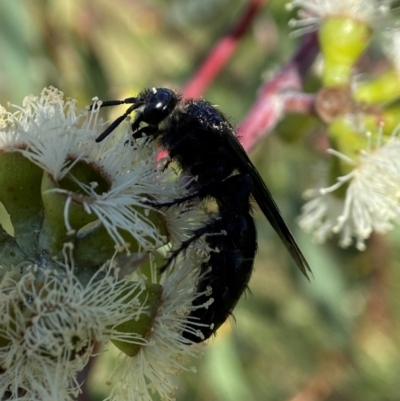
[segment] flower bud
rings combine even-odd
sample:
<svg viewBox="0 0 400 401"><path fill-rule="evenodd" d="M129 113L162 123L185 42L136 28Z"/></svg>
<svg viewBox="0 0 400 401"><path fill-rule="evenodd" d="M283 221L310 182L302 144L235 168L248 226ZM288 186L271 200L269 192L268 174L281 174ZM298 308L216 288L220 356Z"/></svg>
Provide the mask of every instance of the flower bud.
<svg viewBox="0 0 400 401"><path fill-rule="evenodd" d="M324 86L344 86L350 83L353 68L359 57L366 48L369 42L372 32L369 26L365 23L354 19L338 16L331 16L323 21L319 29L319 39L322 52L324 59L323 82Z"/></svg>

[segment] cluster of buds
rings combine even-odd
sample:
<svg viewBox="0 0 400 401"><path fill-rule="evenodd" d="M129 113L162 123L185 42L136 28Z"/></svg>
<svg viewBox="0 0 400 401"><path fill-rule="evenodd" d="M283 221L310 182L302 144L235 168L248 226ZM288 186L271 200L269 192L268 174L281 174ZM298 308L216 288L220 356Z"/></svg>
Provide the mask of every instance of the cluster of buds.
<svg viewBox="0 0 400 401"><path fill-rule="evenodd" d="M331 156L329 164L316 189L306 191L306 196L311 198L304 206L300 222L301 228L314 233L317 242L323 242L333 234L340 234L340 245L345 247L355 243L359 251L366 248L365 242L373 232L383 234L392 229L394 223L400 222L400 161L398 154L400 143L396 128L400 122L400 108L396 102L400 97L400 32L396 28L390 6L393 1L365 0L294 0L289 3L290 7L300 7L299 19L292 21L293 26L299 28L298 32L317 30L322 58L321 87L315 97L315 111L327 126ZM362 74L362 58L372 43L382 43L390 67L378 74Z"/></svg>
<svg viewBox="0 0 400 401"><path fill-rule="evenodd" d="M73 99L65 99L60 91L49 87L38 97L28 96L21 107L13 106L14 112L0 109L0 201L4 209L0 213L0 300L0 391L2 399L63 401L77 395L80 390L76 375L87 363L97 345L118 347L122 354L110 378L111 388L110 399L150 400L150 391L158 392L162 399L171 399L175 388L168 378L183 371L182 360L185 355L195 353L182 337L182 331L196 295L196 269L207 251L200 240L162 274L157 267L157 259L163 260L161 250L169 246L176 247L197 227L204 224L205 212L177 206L162 210L150 206L144 207L143 200L155 199L159 202L166 202L186 195L188 183L165 167L166 160L159 159L155 146L143 139L127 144L129 125L120 136L114 135L99 145L94 140L104 129L104 123L99 117L98 106L92 111L78 110ZM143 260L144 254L148 261L138 269L137 260Z"/></svg>

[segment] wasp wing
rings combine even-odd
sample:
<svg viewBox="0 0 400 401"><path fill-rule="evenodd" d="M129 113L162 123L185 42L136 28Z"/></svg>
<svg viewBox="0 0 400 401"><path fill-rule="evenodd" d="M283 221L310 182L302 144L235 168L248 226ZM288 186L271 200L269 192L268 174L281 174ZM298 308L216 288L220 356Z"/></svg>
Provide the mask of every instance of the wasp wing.
<svg viewBox="0 0 400 401"><path fill-rule="evenodd" d="M258 205L273 228L279 236L299 268L304 275L309 278L308 274L311 270L305 258L292 235L283 218L278 207L266 185L232 130L229 135L225 132L227 146L228 145L236 155L240 164L242 172L247 172L252 177L252 194Z"/></svg>

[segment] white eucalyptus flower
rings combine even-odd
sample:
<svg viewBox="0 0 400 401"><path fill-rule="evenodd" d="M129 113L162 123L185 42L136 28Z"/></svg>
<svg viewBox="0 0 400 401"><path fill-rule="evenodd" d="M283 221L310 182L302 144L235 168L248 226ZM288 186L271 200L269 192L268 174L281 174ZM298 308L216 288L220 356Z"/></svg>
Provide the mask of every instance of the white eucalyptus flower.
<svg viewBox="0 0 400 401"><path fill-rule="evenodd" d="M169 378L185 370L183 357L196 352L184 342L181 334L193 305L200 266L210 252L203 239L197 241L160 276L156 266L151 264L151 272L131 271L125 278L119 273L118 256L120 252L148 252L152 255L162 246L177 247L210 217L205 211L179 206L161 210L143 204L143 200L154 199L161 203L185 196L190 182L163 168L163 161L158 160L156 146L144 138L132 144L125 142L129 136L128 127L119 139L115 134L98 145L94 140L104 129L105 124L99 119L98 108L89 112L76 109L74 100L64 98L63 93L53 88L46 88L39 97L28 96L14 113L0 109L0 201L8 213L12 227L7 230L0 227L0 366L0 397L20 400L65 401L78 394L81 383L76 382L76 375L87 363L96 342L108 347L114 343L123 353L123 360L110 379L116 385L111 389L110 400L124 399L149 400L151 391L158 392L163 400L171 400L175 389ZM1 226L7 227L5 216L0 216Z"/></svg>
<svg viewBox="0 0 400 401"><path fill-rule="evenodd" d="M303 34L316 30L325 18L333 16L340 16L356 20L371 26L381 22L382 18L389 12L391 4L394 0L289 0L286 7L290 10L296 8L300 8L298 15L298 19L290 21L290 25L295 28L297 34Z"/></svg>
<svg viewBox="0 0 400 401"><path fill-rule="evenodd" d="M383 49L391 62L396 72L400 77L400 30L398 27L395 29L391 29L385 32L383 36L383 45L384 43Z"/></svg>
<svg viewBox="0 0 400 401"><path fill-rule="evenodd" d="M321 243L328 239L333 234L339 234L341 246L346 247L355 242L359 250L365 250L365 241L373 232L384 234L391 230L394 224L400 222L400 139L394 134L390 139L382 144L380 138L375 148L368 146L367 150L361 152L358 160L353 160L336 151L330 151L334 156L340 158L353 166L353 170L345 176L338 178L336 184L329 187L309 191L305 194L311 198L303 207L302 214L299 221L300 226L306 231L314 234L316 240ZM338 197L334 192L344 185L347 185L345 199Z"/></svg>

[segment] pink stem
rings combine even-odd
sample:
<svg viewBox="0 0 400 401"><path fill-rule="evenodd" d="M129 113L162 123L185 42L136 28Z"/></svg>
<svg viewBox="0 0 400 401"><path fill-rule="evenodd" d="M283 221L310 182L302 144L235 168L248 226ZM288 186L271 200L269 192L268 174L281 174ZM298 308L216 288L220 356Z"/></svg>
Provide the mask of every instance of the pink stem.
<svg viewBox="0 0 400 401"><path fill-rule="evenodd" d="M283 103L284 109L287 113L309 114L310 115L315 113L314 104L315 106L315 95L301 92L290 91L281 93L281 99Z"/></svg>
<svg viewBox="0 0 400 401"><path fill-rule="evenodd" d="M197 98L201 96L215 77L218 74L228 61L236 49L239 41L241 38L247 31L250 25L265 0L252 0L247 9L234 26L213 48L206 59L195 74L182 90L183 97L188 98Z"/></svg>
<svg viewBox="0 0 400 401"><path fill-rule="evenodd" d="M259 92L258 97L253 106L239 125L238 130L242 144L248 152L260 138L268 134L276 125L285 114L286 111L309 112L313 109L313 96L294 92L300 92L302 88L302 82L307 71L314 60L318 52L318 46L317 39L315 34L310 34L305 38L296 54L288 64L271 80L262 85Z"/></svg>

